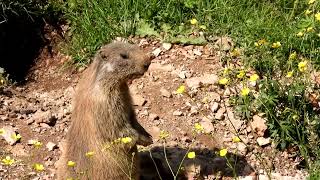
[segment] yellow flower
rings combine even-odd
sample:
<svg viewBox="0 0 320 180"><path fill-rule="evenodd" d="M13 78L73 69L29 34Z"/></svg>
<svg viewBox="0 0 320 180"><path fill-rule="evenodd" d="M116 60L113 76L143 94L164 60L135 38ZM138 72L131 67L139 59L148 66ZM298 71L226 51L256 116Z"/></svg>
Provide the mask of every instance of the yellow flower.
<svg viewBox="0 0 320 180"><path fill-rule="evenodd" d="M197 24L199 22L194 18L190 20L190 23L193 25Z"/></svg>
<svg viewBox="0 0 320 180"><path fill-rule="evenodd" d="M286 76L287 78L291 78L293 75L293 71L289 71L291 72L288 72Z"/></svg>
<svg viewBox="0 0 320 180"><path fill-rule="evenodd" d="M249 81L254 82L258 80L259 78L260 77L256 74L254 74L250 76Z"/></svg>
<svg viewBox="0 0 320 180"><path fill-rule="evenodd" d="M256 47L257 45L257 47L265 44L268 42L264 39L260 39L259 41L254 43Z"/></svg>
<svg viewBox="0 0 320 180"><path fill-rule="evenodd" d="M316 20L320 21L320 13L319 12L315 14L315 16Z"/></svg>
<svg viewBox="0 0 320 180"><path fill-rule="evenodd" d="M223 73L223 75L225 75L229 74L230 70L229 68L225 67Z"/></svg>
<svg viewBox="0 0 320 180"><path fill-rule="evenodd" d="M5 165L9 166L13 164L13 163L16 161L9 156L7 156L3 159L2 160L2 164Z"/></svg>
<svg viewBox="0 0 320 180"><path fill-rule="evenodd" d="M92 157L94 154L94 152L92 151L90 151L85 154L87 157Z"/></svg>
<svg viewBox="0 0 320 180"><path fill-rule="evenodd" d="M223 157L226 156L227 152L228 152L227 149L221 149L219 153L219 155Z"/></svg>
<svg viewBox="0 0 320 180"><path fill-rule="evenodd" d="M237 74L237 78L241 79L242 78L244 77L246 73L244 72L246 71L242 70L238 73L240 74Z"/></svg>
<svg viewBox="0 0 320 180"><path fill-rule="evenodd" d="M297 55L297 53L295 52L291 53L289 56L289 60L293 60L296 59Z"/></svg>
<svg viewBox="0 0 320 180"><path fill-rule="evenodd" d="M312 13L312 11L308 9L308 10L305 11L305 15L308 15Z"/></svg>
<svg viewBox="0 0 320 180"><path fill-rule="evenodd" d="M232 142L237 143L241 141L239 137L237 136L236 136L232 138Z"/></svg>
<svg viewBox="0 0 320 180"><path fill-rule="evenodd" d="M305 34L304 33L300 31L300 32L297 33L297 37L301 37Z"/></svg>
<svg viewBox="0 0 320 180"><path fill-rule="evenodd" d="M185 92L185 86L181 85L176 91L177 94L181 94Z"/></svg>
<svg viewBox="0 0 320 180"><path fill-rule="evenodd" d="M21 139L23 137L19 134L14 133L13 135L12 133L12 138L16 140L17 141Z"/></svg>
<svg viewBox="0 0 320 180"><path fill-rule="evenodd" d="M4 134L5 132L5 131L2 127L0 130L0 135Z"/></svg>
<svg viewBox="0 0 320 180"><path fill-rule="evenodd" d="M278 40L278 42L276 42L272 44L272 48L277 48L281 47L281 44Z"/></svg>
<svg viewBox="0 0 320 180"><path fill-rule="evenodd" d="M68 161L67 164L67 166L72 167L76 166L75 165L75 162L71 161Z"/></svg>
<svg viewBox="0 0 320 180"><path fill-rule="evenodd" d="M199 28L205 30L207 29L205 25L200 25Z"/></svg>
<svg viewBox="0 0 320 180"><path fill-rule="evenodd" d="M316 1L314 0L309 0L308 5L309 3L309 5L314 3Z"/></svg>
<svg viewBox="0 0 320 180"><path fill-rule="evenodd" d="M234 57L239 57L241 54L239 50L240 49L235 48L231 53L231 56Z"/></svg>
<svg viewBox="0 0 320 180"><path fill-rule="evenodd" d="M308 32L312 32L314 30L313 27L309 27L305 30Z"/></svg>
<svg viewBox="0 0 320 180"><path fill-rule="evenodd" d="M195 152L191 151L193 152L188 152L187 157L190 159L194 159L196 155Z"/></svg>
<svg viewBox="0 0 320 180"><path fill-rule="evenodd" d="M161 130L160 133L159 138L162 139L166 139L169 135L169 133L163 130Z"/></svg>
<svg viewBox="0 0 320 180"><path fill-rule="evenodd" d="M37 171L43 171L44 170L44 166L42 164L36 163L33 165L33 168Z"/></svg>
<svg viewBox="0 0 320 180"><path fill-rule="evenodd" d="M229 79L225 78L219 80L219 84L224 85L226 85L229 81Z"/></svg>
<svg viewBox="0 0 320 180"><path fill-rule="evenodd" d="M125 138L121 138L121 142L125 144L132 142L132 138L130 137L123 137Z"/></svg>
<svg viewBox="0 0 320 180"><path fill-rule="evenodd" d="M197 123L195 123L194 128L197 132L200 132L204 130L203 126L201 124Z"/></svg>
<svg viewBox="0 0 320 180"><path fill-rule="evenodd" d="M72 178L68 178L65 180L74 180L74 178L70 177Z"/></svg>
<svg viewBox="0 0 320 180"><path fill-rule="evenodd" d="M36 140L30 140L33 145L37 148L41 147L42 145L42 143L40 141Z"/></svg>
<svg viewBox="0 0 320 180"><path fill-rule="evenodd" d="M307 69L307 65L308 61L304 60L306 61L299 62L298 67L299 71L302 72L306 71Z"/></svg>
<svg viewBox="0 0 320 180"><path fill-rule="evenodd" d="M250 89L246 87L247 88L243 88L241 91L241 95L243 96L247 96L250 92Z"/></svg>

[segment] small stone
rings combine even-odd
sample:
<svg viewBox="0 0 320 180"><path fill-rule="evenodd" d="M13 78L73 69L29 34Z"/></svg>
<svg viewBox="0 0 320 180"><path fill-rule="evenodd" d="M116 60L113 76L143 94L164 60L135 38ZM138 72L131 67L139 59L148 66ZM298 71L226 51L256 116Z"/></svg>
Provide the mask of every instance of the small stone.
<svg viewBox="0 0 320 180"><path fill-rule="evenodd" d="M215 113L217 111L219 107L219 103L215 102L214 101L210 108L211 111Z"/></svg>
<svg viewBox="0 0 320 180"><path fill-rule="evenodd" d="M162 96L169 98L173 97L172 96L172 94L167 90L163 88L161 88L160 91Z"/></svg>
<svg viewBox="0 0 320 180"><path fill-rule="evenodd" d="M271 140L269 136L269 138L259 137L257 138L257 142L259 146L263 146L267 145L271 143Z"/></svg>
<svg viewBox="0 0 320 180"><path fill-rule="evenodd" d="M16 135L17 135L13 127L11 126L5 126L2 128L4 131L3 135L2 133L1 135L10 146L11 144L11 146L15 144L19 139L14 138L15 136Z"/></svg>
<svg viewBox="0 0 320 180"><path fill-rule="evenodd" d="M151 127L151 128L149 132L152 137L156 139L159 139L160 131L161 131L159 127L155 126Z"/></svg>
<svg viewBox="0 0 320 180"><path fill-rule="evenodd" d="M217 83L219 78L218 77L217 75L213 74L204 74L204 75L200 77L201 84L202 83L205 85L209 85Z"/></svg>
<svg viewBox="0 0 320 180"><path fill-rule="evenodd" d="M176 74L182 79L185 79L186 77L186 73L188 72L184 71L181 71Z"/></svg>
<svg viewBox="0 0 320 180"><path fill-rule="evenodd" d="M214 131L214 127L210 119L206 118L204 118L200 121L200 125L204 128L204 132L206 133L210 133Z"/></svg>
<svg viewBox="0 0 320 180"><path fill-rule="evenodd" d="M186 80L186 84L189 88L194 89L196 89L200 87L201 83L200 79L197 77L193 77L191 78L190 78Z"/></svg>
<svg viewBox="0 0 320 180"><path fill-rule="evenodd" d="M253 121L251 123L252 128L257 134L257 135L261 137L264 136L265 132L267 129L267 127L265 119L264 119L257 115L254 115L253 117Z"/></svg>
<svg viewBox="0 0 320 180"><path fill-rule="evenodd" d="M136 94L132 96L133 105L138 106L142 106L147 102L145 98L142 96L138 94Z"/></svg>
<svg viewBox="0 0 320 180"><path fill-rule="evenodd" d="M241 154L242 153L244 155L248 154L247 153L247 147L244 143L240 142L238 143L237 144L237 148Z"/></svg>
<svg viewBox="0 0 320 180"><path fill-rule="evenodd" d="M215 115L215 119L220 120L221 120L225 117L224 112L225 114L226 110L225 108L220 108Z"/></svg>
<svg viewBox="0 0 320 180"><path fill-rule="evenodd" d="M172 44L170 43L163 43L162 46L165 50L170 50L172 46Z"/></svg>
<svg viewBox="0 0 320 180"><path fill-rule="evenodd" d="M173 115L176 116L182 116L183 114L184 113L178 110L177 110L173 112Z"/></svg>
<svg viewBox="0 0 320 180"><path fill-rule="evenodd" d="M33 119L29 119L25 121L27 125L30 125L36 121Z"/></svg>
<svg viewBox="0 0 320 180"><path fill-rule="evenodd" d="M243 122L240 118L236 118L231 108L228 108L227 110L227 114L230 121L230 122L228 121L229 124L231 121L232 125L230 123L230 126L236 128L234 129L239 130L242 126L244 122L244 120Z"/></svg>
<svg viewBox="0 0 320 180"><path fill-rule="evenodd" d="M18 144L14 146L10 151L14 156L26 156L28 155L25 149L24 150L24 146L22 144Z"/></svg>
<svg viewBox="0 0 320 180"><path fill-rule="evenodd" d="M52 142L48 142L46 146L49 151L52 151L58 147L57 144L56 144Z"/></svg>
<svg viewBox="0 0 320 180"><path fill-rule="evenodd" d="M202 55L202 52L198 49L194 49L193 52L195 55L200 56Z"/></svg>
<svg viewBox="0 0 320 180"><path fill-rule="evenodd" d="M226 88L226 89L223 94L223 96L228 97L229 97L231 93L229 88Z"/></svg>
<svg viewBox="0 0 320 180"><path fill-rule="evenodd" d="M156 57L158 57L162 51L160 50L162 49L158 48L156 49L151 53Z"/></svg>

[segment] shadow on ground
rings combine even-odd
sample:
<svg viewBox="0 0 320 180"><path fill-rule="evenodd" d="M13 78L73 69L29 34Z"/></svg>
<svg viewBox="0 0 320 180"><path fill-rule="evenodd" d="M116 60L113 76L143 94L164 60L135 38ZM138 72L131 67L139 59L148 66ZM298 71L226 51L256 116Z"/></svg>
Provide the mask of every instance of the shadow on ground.
<svg viewBox="0 0 320 180"><path fill-rule="evenodd" d="M197 154L195 159L188 159L187 157L182 165L182 169L179 174L177 179L181 180L192 179L219 179L219 177L234 177L232 169L228 167L226 159L217 155L218 149L192 149L189 151L193 151ZM172 174L167 164L163 147L154 147L150 151L140 152L141 180L159 180L157 179L168 180L174 179ZM245 157L237 154L228 153L227 157L228 157L230 164L236 164L235 169L237 176L245 176L250 174L253 172L253 168L246 162ZM168 161L173 171L173 172L177 172L180 163L184 157L187 151L187 149L178 148L174 147L175 148L166 148L166 152ZM161 177L160 179L157 171L157 168ZM155 163L157 167L156 170ZM152 157L150 154L151 151Z"/></svg>

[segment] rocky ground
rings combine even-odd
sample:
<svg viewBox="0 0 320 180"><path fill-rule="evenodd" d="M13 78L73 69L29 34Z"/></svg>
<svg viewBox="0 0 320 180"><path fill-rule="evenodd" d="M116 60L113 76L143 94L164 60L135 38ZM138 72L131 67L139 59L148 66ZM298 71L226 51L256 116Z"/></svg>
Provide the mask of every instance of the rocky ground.
<svg viewBox="0 0 320 180"><path fill-rule="evenodd" d="M188 149L196 153L196 159L185 159L181 176L190 179L233 179L232 169L228 167L226 158L219 156L219 149L228 148L227 158L234 167L240 179L267 179L265 168L272 171L273 179L305 179L306 173L302 170L298 170L299 159L293 156L288 151L280 152L274 148L271 139L265 136L266 127L265 120L256 114L250 126L238 117L228 101L231 95L237 92L232 88L224 88L217 85L218 75L223 68L220 58L230 50L232 45L227 38L218 43L224 45L224 52L216 50L217 44L202 46L185 46L166 44L147 39L132 39L133 42L153 53L156 57L153 61L147 73L141 78L133 81L130 87L139 121L154 138L154 144L147 148L146 152L141 152L144 178L157 177L152 162L149 157L149 149L160 169L163 179L172 179L165 160L163 148L165 144L170 165L176 170L180 162ZM31 70L25 84L17 86L11 86L0 89L0 127L5 130L0 141L0 159L10 156L16 160L11 166L0 165L0 179L55 179L55 163L58 159L60 154L59 144L64 137L68 129L72 107L72 99L78 79L84 68L77 70L62 65L71 58L57 53L53 57L45 56L40 56ZM195 122L201 124L204 129L204 133L194 134L193 131ZM234 136L235 129L240 132L240 138L244 141L237 143L231 141ZM189 94L177 94L176 90L181 85L185 85ZM39 172L34 170L33 163L39 163L44 166L44 170ZM158 138L162 129L170 134L165 140ZM37 148L32 144L32 140L36 140L42 143L41 147ZM15 133L21 135L21 139L11 136ZM260 154L261 161L257 159L256 154Z"/></svg>

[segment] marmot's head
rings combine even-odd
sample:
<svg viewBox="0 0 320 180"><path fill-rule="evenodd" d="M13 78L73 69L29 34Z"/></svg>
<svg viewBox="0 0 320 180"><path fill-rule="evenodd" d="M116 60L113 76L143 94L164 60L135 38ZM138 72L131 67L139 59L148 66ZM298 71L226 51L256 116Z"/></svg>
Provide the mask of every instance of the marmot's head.
<svg viewBox="0 0 320 180"><path fill-rule="evenodd" d="M131 44L119 42L115 42L104 46L99 50L95 56L95 60L98 61L97 71L98 79L101 80L106 78L110 79L110 76L118 80L124 80L124 81L142 76L147 70L151 62L151 56L137 46Z"/></svg>

